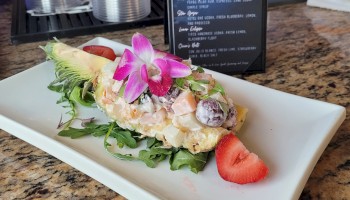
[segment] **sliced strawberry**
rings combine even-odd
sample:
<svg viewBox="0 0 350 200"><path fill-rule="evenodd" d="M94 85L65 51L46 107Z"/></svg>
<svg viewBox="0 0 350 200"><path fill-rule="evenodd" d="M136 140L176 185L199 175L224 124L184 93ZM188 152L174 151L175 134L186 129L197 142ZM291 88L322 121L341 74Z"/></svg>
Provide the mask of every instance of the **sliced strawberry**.
<svg viewBox="0 0 350 200"><path fill-rule="evenodd" d="M269 170L262 160L258 158L257 154L250 153L239 139L233 134L228 134L221 139L218 144L215 150L216 160L218 171L220 175L224 180L240 184L244 184L249 183L256 182L263 179L267 176Z"/></svg>
<svg viewBox="0 0 350 200"><path fill-rule="evenodd" d="M104 57L110 60L114 61L116 59L116 55L112 49L108 47L99 45L91 45L83 47L83 50L89 53L99 56Z"/></svg>

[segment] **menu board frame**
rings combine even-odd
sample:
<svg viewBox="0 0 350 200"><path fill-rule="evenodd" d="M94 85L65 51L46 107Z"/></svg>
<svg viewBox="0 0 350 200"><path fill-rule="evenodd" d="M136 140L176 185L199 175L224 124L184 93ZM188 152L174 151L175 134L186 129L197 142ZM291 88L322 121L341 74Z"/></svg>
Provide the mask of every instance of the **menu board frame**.
<svg viewBox="0 0 350 200"><path fill-rule="evenodd" d="M252 55L252 59L256 59L248 66L243 68L238 69L234 67L224 67L218 68L204 67L208 69L231 75L236 74L244 74L261 73L265 72L266 66L266 43L267 21L267 0L260 0L262 5L261 10L261 20L261 31L257 37L260 37L259 43L260 47L260 51L256 57ZM165 41L169 43L169 48L170 52L176 55L176 47L179 44L175 42L178 36L174 29L174 25L176 18L174 11L173 4L180 0L166 0L167 13L165 16ZM195 62L193 64L197 65ZM249 26L249 24L246 25ZM186 59L188 58L183 58Z"/></svg>

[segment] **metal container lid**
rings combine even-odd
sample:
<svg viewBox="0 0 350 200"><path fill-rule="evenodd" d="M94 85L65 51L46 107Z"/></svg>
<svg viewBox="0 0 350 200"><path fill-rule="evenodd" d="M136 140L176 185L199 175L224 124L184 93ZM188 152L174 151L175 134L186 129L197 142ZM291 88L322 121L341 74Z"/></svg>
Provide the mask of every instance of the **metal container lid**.
<svg viewBox="0 0 350 200"><path fill-rule="evenodd" d="M33 15L52 15L64 13L77 13L82 12L91 11L90 4L91 4L90 0L25 0L26 7L27 13L29 13Z"/></svg>
<svg viewBox="0 0 350 200"><path fill-rule="evenodd" d="M111 22L127 22L136 21L140 19L144 18L150 14L151 10L151 5L150 0L103 0L105 1L97 0L92 0L92 8L94 17L102 21Z"/></svg>

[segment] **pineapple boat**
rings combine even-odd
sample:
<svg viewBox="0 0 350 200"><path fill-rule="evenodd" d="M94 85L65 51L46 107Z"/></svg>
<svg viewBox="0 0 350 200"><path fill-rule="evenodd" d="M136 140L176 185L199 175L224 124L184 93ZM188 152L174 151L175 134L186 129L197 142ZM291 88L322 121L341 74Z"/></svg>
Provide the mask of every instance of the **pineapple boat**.
<svg viewBox="0 0 350 200"><path fill-rule="evenodd" d="M92 91L96 103L110 119L114 121L122 128L136 131L145 137L153 137L163 142L164 147L180 147L188 149L193 154L210 151L214 149L222 137L232 132L238 132L246 118L247 109L236 104L226 94L222 86L209 74L199 67L192 66L189 61L184 61L173 55L153 49L151 44L146 37L139 33L135 33L132 39L133 51L126 49L122 55L114 55L114 51L105 47L100 53L101 47L95 46L84 47L84 50L72 47L58 41L49 43L43 48L47 54L47 58L55 63L55 71L59 81L73 85L84 84L84 91L88 89Z"/></svg>

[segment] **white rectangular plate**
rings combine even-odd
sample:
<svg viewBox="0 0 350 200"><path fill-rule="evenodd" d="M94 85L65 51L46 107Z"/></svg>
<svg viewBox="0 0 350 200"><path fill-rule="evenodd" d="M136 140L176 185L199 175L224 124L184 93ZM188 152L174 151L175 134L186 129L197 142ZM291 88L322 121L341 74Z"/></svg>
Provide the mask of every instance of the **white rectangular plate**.
<svg viewBox="0 0 350 200"><path fill-rule="evenodd" d="M57 136L58 130L56 129L60 116L67 111L55 103L60 95L47 89L47 85L54 79L54 65L50 62L45 62L0 82L0 128L64 161L79 170L97 180L129 199L225 199L229 198L250 200L262 198L269 199L297 199L317 161L338 128L345 118L345 109L339 106L281 92L208 70L226 89L227 93L238 103L249 108L248 118L239 136L249 150L258 154L270 168L270 173L266 179L258 183L242 185L226 182L219 177L214 158L210 161L203 172L195 174L186 169L171 171L167 162L162 163L157 167L153 169L146 167L144 163L133 161L124 161L113 158L104 150L102 138L87 137L74 140ZM108 46L121 53L127 46L102 38L96 38L86 44L96 44ZM95 116L102 121L106 121L105 115L97 109L82 109L80 114L86 117Z"/></svg>

